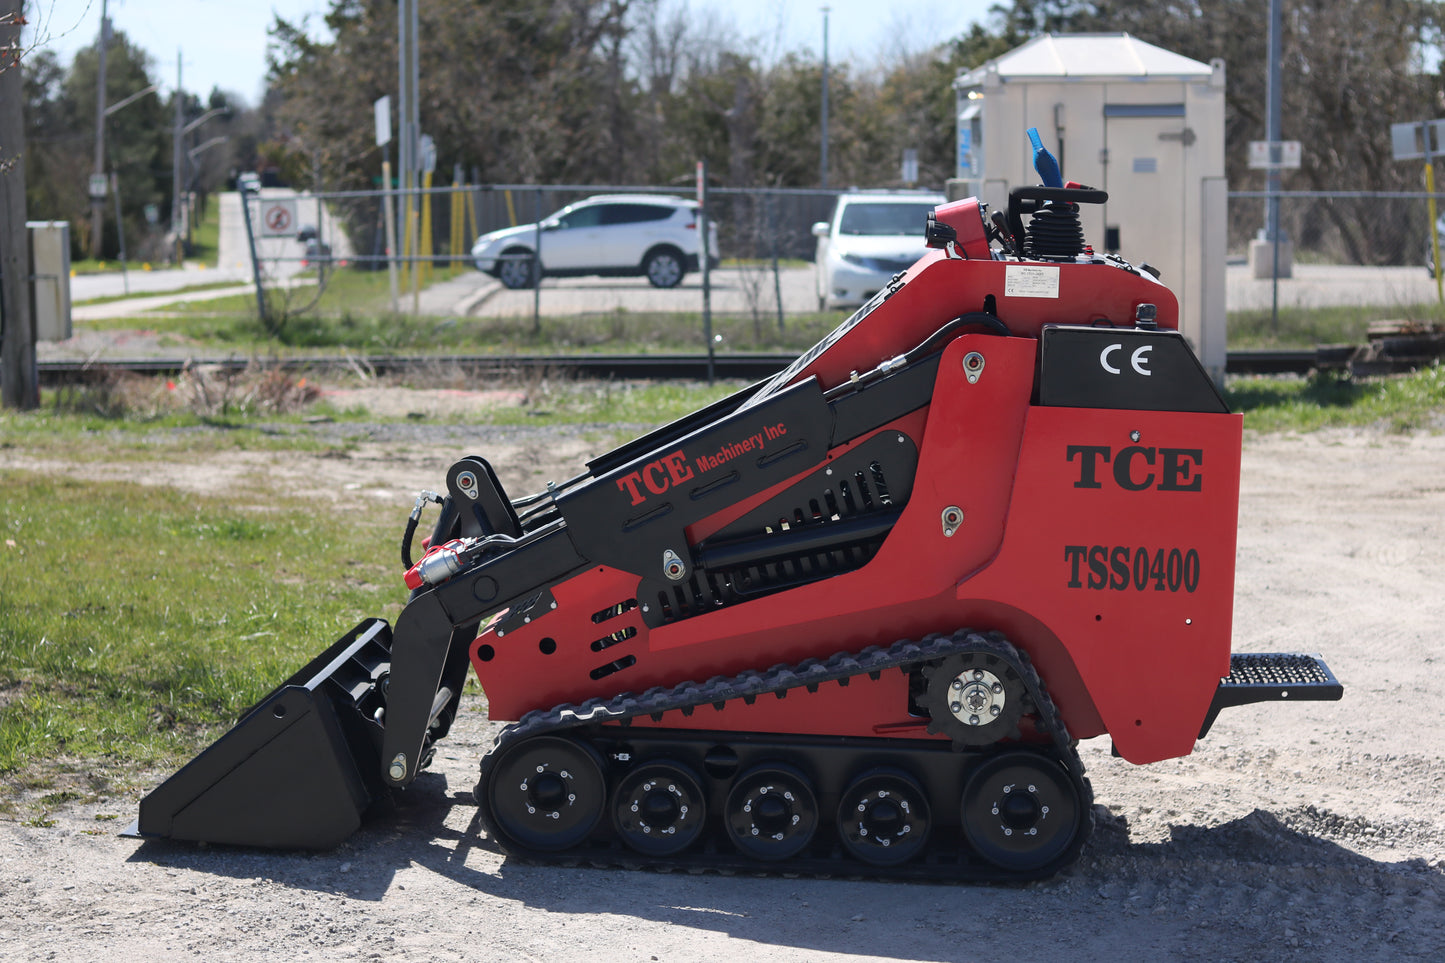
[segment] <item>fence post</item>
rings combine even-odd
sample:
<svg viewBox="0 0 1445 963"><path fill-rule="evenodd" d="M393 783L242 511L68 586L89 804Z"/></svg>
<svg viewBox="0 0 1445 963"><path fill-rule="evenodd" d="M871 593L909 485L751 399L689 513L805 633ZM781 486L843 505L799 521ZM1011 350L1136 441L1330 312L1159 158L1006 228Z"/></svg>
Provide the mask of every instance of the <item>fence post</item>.
<svg viewBox="0 0 1445 963"><path fill-rule="evenodd" d="M238 184L238 195L241 205L256 293L259 317L264 329L269 332L270 328L255 241L249 206L249 192L244 184Z"/></svg>
<svg viewBox="0 0 1445 963"><path fill-rule="evenodd" d="M534 248L532 261L534 298L533 331L534 335L540 335L540 294L541 266L540 249L541 245L542 197L542 189L540 185L536 190L535 195Z"/></svg>
<svg viewBox="0 0 1445 963"><path fill-rule="evenodd" d="M714 384L715 370L714 349L711 319L710 292L710 278L709 221L707 213L707 167L705 159L698 161L697 172L697 191L699 208L698 227L700 234L699 246L702 277L702 307L704 331L707 353L707 384Z"/></svg>
<svg viewBox="0 0 1445 963"><path fill-rule="evenodd" d="M778 245L777 231L775 224L775 196L769 192L765 197L765 204L767 227L770 240L778 324L778 329L781 334L784 330L784 309L782 300L779 270Z"/></svg>

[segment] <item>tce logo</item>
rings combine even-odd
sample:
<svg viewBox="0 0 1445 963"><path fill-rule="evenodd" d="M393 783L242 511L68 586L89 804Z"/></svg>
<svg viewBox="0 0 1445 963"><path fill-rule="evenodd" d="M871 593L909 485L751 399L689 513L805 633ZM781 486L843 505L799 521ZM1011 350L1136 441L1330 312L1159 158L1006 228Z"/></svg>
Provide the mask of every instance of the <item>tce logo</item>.
<svg viewBox="0 0 1445 963"><path fill-rule="evenodd" d="M1202 449L1164 448L1129 446L1115 452L1108 446L1070 445L1065 448L1067 461L1079 461L1079 475L1072 487L1087 489L1098 489L1104 487L1099 478L1100 466L1111 466L1113 479L1119 488L1129 491L1142 491L1152 488L1162 491L1202 491Z"/></svg>
<svg viewBox="0 0 1445 963"><path fill-rule="evenodd" d="M681 449L645 465L640 469L615 480L619 490L630 496L632 507L641 504L648 496L643 493L643 488L653 495L661 495L674 485L679 484L694 477L692 469L688 467Z"/></svg>

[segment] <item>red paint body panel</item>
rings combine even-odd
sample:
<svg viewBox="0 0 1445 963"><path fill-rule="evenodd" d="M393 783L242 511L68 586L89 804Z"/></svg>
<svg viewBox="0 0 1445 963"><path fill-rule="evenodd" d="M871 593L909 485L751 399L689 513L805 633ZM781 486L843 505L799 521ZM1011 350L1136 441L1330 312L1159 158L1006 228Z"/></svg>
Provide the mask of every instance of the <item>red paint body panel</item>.
<svg viewBox="0 0 1445 963"><path fill-rule="evenodd" d="M1140 302L1157 304L1160 328L1177 327L1177 303L1157 282L1111 266L1092 264L1027 265L1048 272L1021 288L1011 283L1006 262L948 259L936 252L909 269L911 282L838 338L797 376L817 375L825 388L919 343L952 318L981 308L990 293L1015 337L969 332L953 339L942 354L930 405L829 453L831 459L879 434L910 438L919 448L918 470L907 505L874 558L864 567L649 630L641 606L611 617L608 610L637 597L637 576L597 566L552 587L557 607L500 636L490 629L474 642L471 655L494 719L517 719L528 711L788 663L964 627L1001 630L1035 663L1072 735L1085 738L1109 732L1125 758L1140 763L1189 753L1229 657L1241 423L1235 415L1032 407L1040 329L1047 323L1127 322ZM819 692L667 715L667 727L919 738L903 673L886 671L880 679L822 686ZM809 474L816 466L690 526L685 535L694 545ZM982 354L985 366L974 384L966 379L961 361L970 351ZM942 512L961 508L965 521L952 537L944 535ZM594 671L629 657L636 662L597 679ZM1059 297L1039 296L1055 281Z"/></svg>
<svg viewBox="0 0 1445 963"><path fill-rule="evenodd" d="M1236 541L1241 415L1033 408L1029 413L1003 548L991 566L959 586L959 600L985 607L1003 604L1029 613L1066 644L1071 661L1122 757L1139 764L1189 753L1220 678L1229 672ZM1147 449L1178 448L1203 452L1197 469L1200 491L1125 490L1101 475L1098 489L1078 488L1080 465L1065 459L1069 445ZM1090 566L1089 554L1096 546L1109 550L1102 556L1103 576ZM1077 579L1065 547L1084 546ZM1134 485L1148 477L1141 455L1132 459ZM1197 553L1197 580L1189 591L1188 552ZM1074 736L1096 735L1065 711ZM1041 673L1051 686L1056 673L1035 654ZM1141 549L1147 551L1148 570L1135 569ZM1180 552L1177 573L1169 570L1174 551ZM1154 568L1162 550L1162 580Z"/></svg>
<svg viewBox="0 0 1445 963"><path fill-rule="evenodd" d="M984 311L987 296L993 296L996 314L1014 335L1036 339L1046 324L1092 324L1108 322L1118 326L1132 326L1138 304L1156 304L1158 328L1174 330L1178 327L1178 303L1172 291L1152 278L1109 265L1069 263L1047 264L949 258L941 251L931 251L906 271L904 286L866 318L843 333L827 351L807 365L793 381L816 375L825 389L845 382L852 371L863 371L918 344L949 321L965 313ZM1009 280L1022 270L1057 272L1057 297L1007 293L1025 286Z"/></svg>

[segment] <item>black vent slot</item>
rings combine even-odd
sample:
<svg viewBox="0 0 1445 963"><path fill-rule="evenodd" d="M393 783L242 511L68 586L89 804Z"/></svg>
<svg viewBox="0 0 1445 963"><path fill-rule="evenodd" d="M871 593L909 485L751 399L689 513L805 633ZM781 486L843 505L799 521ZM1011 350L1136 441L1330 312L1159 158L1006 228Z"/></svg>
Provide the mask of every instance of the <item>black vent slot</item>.
<svg viewBox="0 0 1445 963"><path fill-rule="evenodd" d="M591 642L590 647L592 651L599 652L637 636L637 628L629 626Z"/></svg>
<svg viewBox="0 0 1445 963"><path fill-rule="evenodd" d="M595 681L606 677L630 667L637 663L637 658L631 654L613 662L608 663L591 670L590 677Z"/></svg>
<svg viewBox="0 0 1445 963"><path fill-rule="evenodd" d="M637 607L638 603L636 599L627 599L596 612L591 617L591 621L596 624L618 617Z"/></svg>

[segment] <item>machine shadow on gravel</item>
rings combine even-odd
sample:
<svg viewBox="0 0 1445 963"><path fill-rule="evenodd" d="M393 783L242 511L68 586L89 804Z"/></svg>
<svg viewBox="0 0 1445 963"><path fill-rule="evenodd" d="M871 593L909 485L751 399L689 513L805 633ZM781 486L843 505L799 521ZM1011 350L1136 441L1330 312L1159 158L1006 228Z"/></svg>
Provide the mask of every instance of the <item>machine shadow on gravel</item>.
<svg viewBox="0 0 1445 963"><path fill-rule="evenodd" d="M477 817L461 830L447 825L448 812L471 805L470 788L440 774L425 774L401 804L372 820L338 849L324 853L266 853L230 847L197 848L164 841L146 841L130 859L239 879L262 878L292 889L333 894L378 903L393 893L398 873L414 867L495 899L571 916L616 915L819 952L891 957L897 953L896 930L867 925L819 927L816 911L791 912L788 907L861 907L870 921L897 913L940 920L962 911L1009 915L1048 900L1050 920L1062 913L1099 914L1101 905L1129 904L1133 892L1180 886L1205 900L1202 907L1173 902L1158 923L1199 923L1219 912L1210 893L1257 892L1268 901L1272 874L1319 873L1324 887L1332 876L1376 880L1369 890L1388 901L1421 887L1438 890L1445 881L1437 870L1369 859L1334 842L1293 829L1283 821L1294 817L1260 810L1218 826L1175 825L1167 842L1130 843L1127 820L1096 804L1096 830L1087 856L1056 879L1024 884L971 884L884 882L845 876L829 878L618 871L581 865L559 868L506 856L497 871L488 871L500 849L482 834ZM1115 915L1098 922L1113 938L1129 940L1134 926L1129 915ZM1277 928L1298 911L1292 906L1273 907L1270 926ZM1349 912L1362 918L1379 908L1369 899ZM1412 913L1406 908L1397 922L1408 932Z"/></svg>

